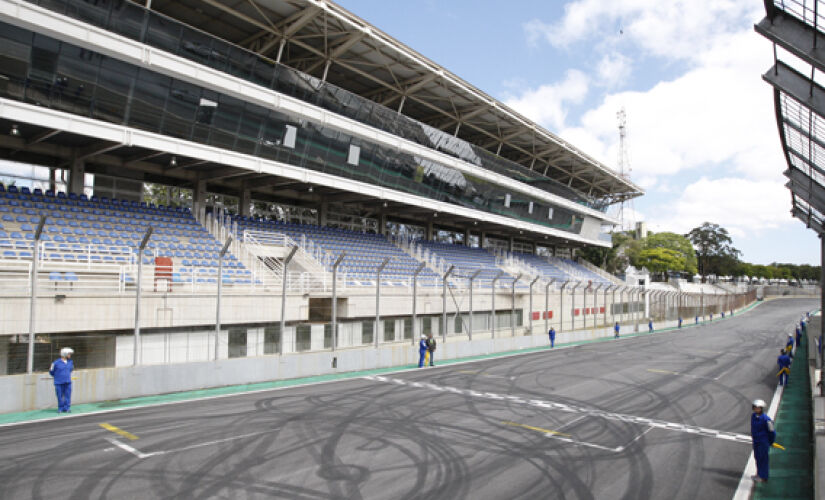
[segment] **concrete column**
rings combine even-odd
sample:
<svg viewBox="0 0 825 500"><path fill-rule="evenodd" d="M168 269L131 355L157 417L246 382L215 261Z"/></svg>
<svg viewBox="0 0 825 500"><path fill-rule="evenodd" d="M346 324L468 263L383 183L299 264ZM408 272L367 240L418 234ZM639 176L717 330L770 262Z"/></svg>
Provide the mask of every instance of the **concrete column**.
<svg viewBox="0 0 825 500"><path fill-rule="evenodd" d="M193 189L193 204L192 211L197 217L201 210L205 209L206 191L206 181L199 180L194 183Z"/></svg>
<svg viewBox="0 0 825 500"><path fill-rule="evenodd" d="M322 202L318 209L318 224L323 227L327 226L328 207L328 203Z"/></svg>
<svg viewBox="0 0 825 500"><path fill-rule="evenodd" d="M57 169L55 168L50 168L49 171L49 187L48 189L55 193L57 189L56 185L56 181Z"/></svg>
<svg viewBox="0 0 825 500"><path fill-rule="evenodd" d="M239 207L240 215L245 216L249 216L251 212L251 190L246 188L241 190L239 198Z"/></svg>
<svg viewBox="0 0 825 500"><path fill-rule="evenodd" d="M81 160L73 160L69 170L68 188L68 192L80 195L84 193L85 163Z"/></svg>
<svg viewBox="0 0 825 500"><path fill-rule="evenodd" d="M482 248L486 248L486 239L487 235L486 232L482 231L480 234L480 242L479 247Z"/></svg>
<svg viewBox="0 0 825 500"><path fill-rule="evenodd" d="M509 240L508 246L508 250L509 252L513 252L514 248L514 237L510 237Z"/></svg>
<svg viewBox="0 0 825 500"><path fill-rule="evenodd" d="M434 231L434 225L432 221L429 221L426 226L426 239L431 242L434 238L435 229Z"/></svg>
<svg viewBox="0 0 825 500"><path fill-rule="evenodd" d="M469 229L465 229L464 234L464 245L466 246L470 246L470 239L471 233Z"/></svg>
<svg viewBox="0 0 825 500"><path fill-rule="evenodd" d="M378 233L384 235L386 234L387 218L387 214L383 213L379 215L378 220L379 227L378 229Z"/></svg>

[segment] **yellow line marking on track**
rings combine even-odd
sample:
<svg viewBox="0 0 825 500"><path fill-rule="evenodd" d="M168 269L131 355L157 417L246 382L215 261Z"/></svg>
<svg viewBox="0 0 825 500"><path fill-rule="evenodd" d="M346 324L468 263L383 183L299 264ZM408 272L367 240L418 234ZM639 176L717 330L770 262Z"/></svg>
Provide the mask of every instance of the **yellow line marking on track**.
<svg viewBox="0 0 825 500"><path fill-rule="evenodd" d="M678 375L679 373L677 372L664 370L658 369L652 369L648 368L647 371L657 373L662 373L667 374Z"/></svg>
<svg viewBox="0 0 825 500"><path fill-rule="evenodd" d="M100 423L99 426L109 431L119 435L130 440L137 440L138 438L137 436L127 431L121 429L113 425L106 423Z"/></svg>
<svg viewBox="0 0 825 500"><path fill-rule="evenodd" d="M534 431L552 435L570 437L570 435L556 431L546 429L508 421L503 421L502 424L510 426L523 428Z"/></svg>

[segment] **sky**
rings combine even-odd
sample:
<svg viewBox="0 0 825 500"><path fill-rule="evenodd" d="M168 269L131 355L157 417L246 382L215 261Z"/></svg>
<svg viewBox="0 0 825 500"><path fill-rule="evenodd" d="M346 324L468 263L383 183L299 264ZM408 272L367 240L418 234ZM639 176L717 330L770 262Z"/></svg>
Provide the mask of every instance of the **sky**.
<svg viewBox="0 0 825 500"><path fill-rule="evenodd" d="M791 197L782 174L786 167L779 141L771 87L760 77L773 64L771 43L754 32L753 25L764 17L762 2L751 0L717 0L709 3L692 0L518 0L511 2L484 0L418 0L410 2L388 2L384 0L336 0L340 5L580 148L609 167L618 169L618 137L617 112L624 107L627 117L627 145L631 179L647 191L625 210L628 220L644 220L650 230L684 233L708 220L727 228L745 261L762 264L778 262L819 264L819 239L790 215Z"/></svg>

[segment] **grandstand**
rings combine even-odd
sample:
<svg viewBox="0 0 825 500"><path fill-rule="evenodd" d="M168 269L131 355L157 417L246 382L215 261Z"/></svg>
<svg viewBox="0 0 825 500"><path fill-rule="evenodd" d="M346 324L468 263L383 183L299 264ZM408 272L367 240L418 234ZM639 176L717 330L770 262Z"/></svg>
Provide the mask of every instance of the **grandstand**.
<svg viewBox="0 0 825 500"><path fill-rule="evenodd" d="M645 311L643 295L600 270L576 260L579 247L611 245L605 230L618 222L608 214L609 206L644 194L638 186L418 53L331 2L310 0L229 2L222 0L155 0L151 3L0 0L0 158L5 159L0 197L0 276L0 374L43 370L60 345L76 345L78 368L122 367L312 353L327 355L299 368L302 373L337 364L337 349L373 347L383 353L373 361L389 365L405 358L411 340L430 332L449 342L531 337L552 325L561 331L638 320ZM150 227L153 232L142 252L138 249ZM249 382L267 372L249 369Z"/></svg>

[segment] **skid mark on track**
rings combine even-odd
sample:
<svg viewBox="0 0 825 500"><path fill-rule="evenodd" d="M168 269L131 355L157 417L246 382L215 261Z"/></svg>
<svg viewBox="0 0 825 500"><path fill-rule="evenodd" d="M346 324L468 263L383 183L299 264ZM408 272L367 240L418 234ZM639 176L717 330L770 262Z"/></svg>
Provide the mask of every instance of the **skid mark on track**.
<svg viewBox="0 0 825 500"><path fill-rule="evenodd" d="M711 438L751 444L751 437L747 435L678 423L607 411L563 403L505 395L489 392L483 392L408 380L381 376L365 376L364 379L379 382L426 389L441 392L449 392L465 396L524 405L543 409L582 414L588 416L647 426L673 432L677 432Z"/></svg>

